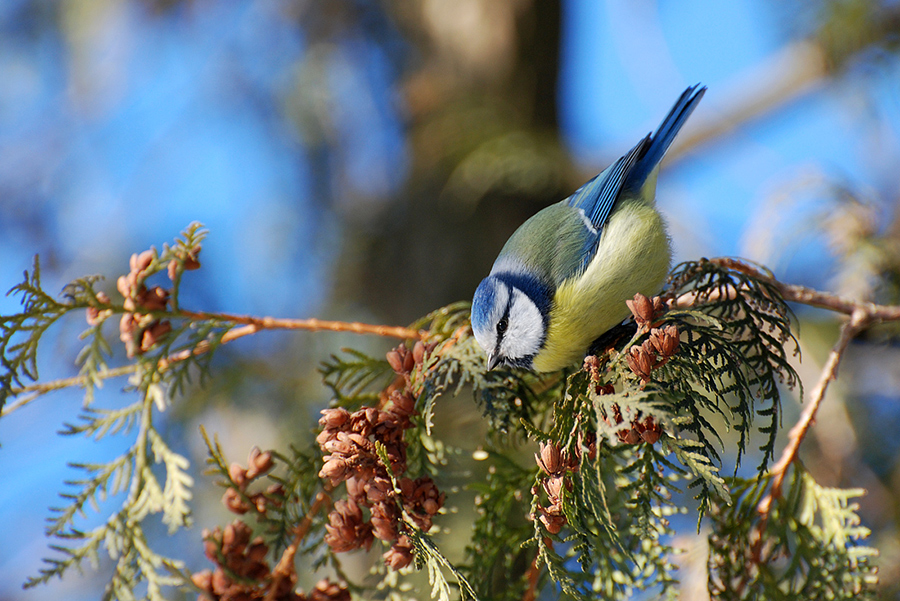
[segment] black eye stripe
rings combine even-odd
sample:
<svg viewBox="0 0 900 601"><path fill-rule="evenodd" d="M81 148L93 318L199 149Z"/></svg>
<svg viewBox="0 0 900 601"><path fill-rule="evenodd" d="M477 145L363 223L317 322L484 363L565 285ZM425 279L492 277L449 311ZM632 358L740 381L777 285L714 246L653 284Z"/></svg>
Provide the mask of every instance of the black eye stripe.
<svg viewBox="0 0 900 601"><path fill-rule="evenodd" d="M495 347L495 353L499 354L501 345L504 339L504 336L508 328L509 322L509 316L513 301L515 287L510 286L508 290L509 293L503 317L497 322L496 329L497 335Z"/></svg>
<svg viewBox="0 0 900 601"><path fill-rule="evenodd" d="M502 338L508 327L508 316L504 315L499 321L496 326L497 330L498 336Z"/></svg>
<svg viewBox="0 0 900 601"><path fill-rule="evenodd" d="M503 339L504 335L508 328L509 324L509 315L513 304L516 288L511 286L509 289L509 295L504 315L498 322L496 328L498 336L497 347L499 348L500 343Z"/></svg>

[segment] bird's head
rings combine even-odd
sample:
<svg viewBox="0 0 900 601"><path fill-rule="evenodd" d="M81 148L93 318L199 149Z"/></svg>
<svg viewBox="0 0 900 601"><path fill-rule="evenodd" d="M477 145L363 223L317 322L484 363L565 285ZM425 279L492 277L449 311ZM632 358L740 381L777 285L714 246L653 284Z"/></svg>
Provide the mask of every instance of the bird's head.
<svg viewBox="0 0 900 601"><path fill-rule="evenodd" d="M486 277L476 289L472 305L471 319L474 336L488 356L488 368L492 369L500 364L531 369L533 360L543 345L546 335L549 300L546 293L527 278L505 274L497 274Z"/></svg>

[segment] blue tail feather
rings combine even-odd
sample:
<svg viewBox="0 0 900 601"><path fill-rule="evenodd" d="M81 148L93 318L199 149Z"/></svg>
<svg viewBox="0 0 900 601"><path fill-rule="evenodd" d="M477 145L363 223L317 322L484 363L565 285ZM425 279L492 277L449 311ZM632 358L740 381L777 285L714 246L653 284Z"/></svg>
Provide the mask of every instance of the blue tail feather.
<svg viewBox="0 0 900 601"><path fill-rule="evenodd" d="M656 166L660 163L669 147L685 122L694 110L706 91L707 87L697 84L685 90L652 136L645 153L639 158L634 167L630 172L623 187L631 189L639 189Z"/></svg>

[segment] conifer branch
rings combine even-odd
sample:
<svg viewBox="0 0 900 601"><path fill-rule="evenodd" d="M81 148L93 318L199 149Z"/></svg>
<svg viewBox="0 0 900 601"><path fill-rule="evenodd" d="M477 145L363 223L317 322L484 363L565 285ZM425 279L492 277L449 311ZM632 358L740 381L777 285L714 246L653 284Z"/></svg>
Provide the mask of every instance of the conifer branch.
<svg viewBox="0 0 900 601"><path fill-rule="evenodd" d="M824 396L830 382L836 378L838 367L844 352L852 339L871 322L871 318L865 310L857 309L852 315L850 320L842 325L839 337L831 351L817 383L811 393L809 401L799 419L789 433L789 443L785 448L780 459L772 468L773 478L771 494L776 497L780 496L784 475L789 465L796 459L800 444L814 421L817 410Z"/></svg>
<svg viewBox="0 0 900 601"><path fill-rule="evenodd" d="M315 319L289 319L281 318L244 316L224 313L211 313L180 310L176 316L184 317L190 319L220 321L246 325L254 329L247 333L270 329L306 330L313 331L325 330L339 332L350 332L360 334L370 334L387 337L416 340L421 338L421 332L410 328L368 324L357 322L349 322Z"/></svg>
<svg viewBox="0 0 900 601"><path fill-rule="evenodd" d="M712 263L747 274L759 280L770 284L777 288L785 300L849 315L853 315L857 311L864 310L867 316L866 323L859 331L872 324L882 321L900 321L900 305L882 305L845 298L835 294L821 291L800 285L784 283L774 278L771 274L765 273L759 269L744 262L731 258L715 258L710 260Z"/></svg>
<svg viewBox="0 0 900 601"><path fill-rule="evenodd" d="M332 500L327 490L321 490L317 494L314 502L302 520L296 527L293 541L284 551L277 565L272 573L273 578L263 601L274 601L282 584L294 571L294 559L302 541L312 524L314 516L323 508L331 504Z"/></svg>
<svg viewBox="0 0 900 601"><path fill-rule="evenodd" d="M224 321L246 325L230 330L221 337L219 343L223 344L261 331L281 329L296 330L348 332L406 339L417 340L423 336L421 332L410 328L353 322L348 322L313 319L288 319L280 318L243 316L219 313L181 311L173 316L206 321ZM76 386L84 387L92 380L103 380L133 374L137 368L136 363L98 372L90 376L83 375L49 381L11 389L11 395L15 396L25 393L32 393L6 406L0 411L0 417L5 417L23 406L27 405L48 392ZM212 348L208 341L202 341L192 348L180 351L159 360L157 369L161 372L186 359L204 354Z"/></svg>
<svg viewBox="0 0 900 601"><path fill-rule="evenodd" d="M779 460L773 467L771 473L772 477L770 490L757 506L760 519L753 543L754 556L759 560L763 539L762 532L764 532L773 502L782 497L782 488L785 476L789 467L797 458L800 446L815 419L816 414L831 381L836 378L838 367L845 351L851 340L873 322L879 319L863 307L858 307L852 312L850 320L842 325L838 339L831 351L817 383L798 421L788 433L789 441Z"/></svg>
<svg viewBox="0 0 900 601"><path fill-rule="evenodd" d="M87 375L68 377L11 389L11 395L15 396L25 393L32 393L27 396L21 398L14 402L4 406L0 413L0 417L5 417L23 406L27 405L47 393L75 386L86 386L89 380ZM137 364L131 364L101 372L92 376L96 380L103 380L133 374L137 368Z"/></svg>
<svg viewBox="0 0 900 601"><path fill-rule="evenodd" d="M789 468L797 458L800 446L814 421L816 414L831 381L835 379L840 362L851 340L872 325L886 321L900 321L900 305L883 305L849 299L803 286L781 282L757 268L739 260L728 258L714 258L711 262L726 268L747 274L758 280L766 282L776 288L785 300L845 314L851 317L841 327L838 339L830 352L820 376L798 421L789 432L788 443L770 473L772 478L769 491L756 506L760 519L753 535L752 547L755 560L760 561L763 536L774 501L781 498L784 479ZM677 306L690 306L694 300L689 292L675 300ZM724 294L733 294L732 290Z"/></svg>

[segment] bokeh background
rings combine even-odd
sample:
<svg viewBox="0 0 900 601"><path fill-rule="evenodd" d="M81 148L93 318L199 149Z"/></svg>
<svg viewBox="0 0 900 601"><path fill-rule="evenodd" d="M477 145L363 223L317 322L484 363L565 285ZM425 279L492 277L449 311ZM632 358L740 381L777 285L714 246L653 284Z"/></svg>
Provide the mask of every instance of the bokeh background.
<svg viewBox="0 0 900 601"><path fill-rule="evenodd" d="M665 162L658 195L679 260L733 254L762 262L787 281L883 302L897 302L900 267L900 62L896 53L900 6L892 0L327 0L1 0L0 5L0 288L12 288L38 252L48 291L86 274L105 274L110 289L132 254L170 240L193 220L211 230L201 256L203 268L187 275L181 305L211 311L406 324L433 309L469 297L508 235L530 214L565 196L654 128L683 88L701 81L710 89ZM153 543L203 569L199 530L229 520L202 469L201 423L219 435L228 454L241 462L252 444L277 448L308 438L318 411L328 400L315 371L317 362L343 345L381 353L390 343L335 334L263 333L224 348L211 383L176 402L162 426L176 449L192 458L197 528L168 539L161 529ZM884 598L900 599L900 435L900 357L888 330L854 343L806 446L804 459L821 483L868 488L861 511L879 549ZM50 395L0 420L0 599L98 599L110 570L108 564L31 591L20 588L49 552L42 521L73 471L65 464L110 458L129 442L113 438L98 443L56 435L64 422L75 420L82 400L76 391ZM831 315L799 308L804 377L812 382L837 330ZM43 345L42 378L72 376L82 323L72 319L50 332ZM485 426L472 399L459 399L444 426L464 454L476 448ZM110 382L97 403L115 407L124 383ZM4 298L0 310L6 315L19 309L14 299ZM787 401L785 426L798 412L795 399ZM465 511L455 529L465 537Z"/></svg>

